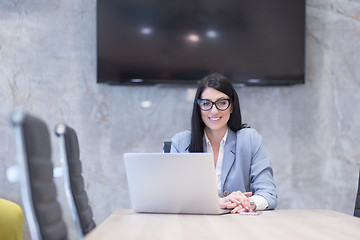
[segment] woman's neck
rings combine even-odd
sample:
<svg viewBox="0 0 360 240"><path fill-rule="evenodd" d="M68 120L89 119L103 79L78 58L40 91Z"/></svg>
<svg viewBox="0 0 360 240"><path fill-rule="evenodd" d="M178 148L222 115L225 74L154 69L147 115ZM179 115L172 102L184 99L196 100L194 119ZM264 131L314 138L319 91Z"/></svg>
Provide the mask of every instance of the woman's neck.
<svg viewBox="0 0 360 240"><path fill-rule="evenodd" d="M227 128L216 130L212 130L208 128L205 128L205 131L207 136L209 140L212 145L215 144L219 144L224 136L228 128L226 127Z"/></svg>
<svg viewBox="0 0 360 240"><path fill-rule="evenodd" d="M219 130L214 131L207 128L205 128L205 132L210 142L212 148L214 160L214 164L215 168L216 168L218 156L219 155L220 143L225 134L226 134L227 128Z"/></svg>

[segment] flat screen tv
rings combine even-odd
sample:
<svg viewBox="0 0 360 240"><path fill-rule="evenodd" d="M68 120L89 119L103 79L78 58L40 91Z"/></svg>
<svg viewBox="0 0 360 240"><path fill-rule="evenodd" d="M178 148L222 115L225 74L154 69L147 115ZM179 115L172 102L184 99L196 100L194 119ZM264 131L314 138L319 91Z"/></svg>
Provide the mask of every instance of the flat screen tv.
<svg viewBox="0 0 360 240"><path fill-rule="evenodd" d="M304 84L305 32L305 0L227 0L223 1L215 0L99 0L97 4L97 82L102 83L126 85L165 84L195 84L206 75L213 72L218 72L226 76L235 84L243 85L264 86Z"/></svg>

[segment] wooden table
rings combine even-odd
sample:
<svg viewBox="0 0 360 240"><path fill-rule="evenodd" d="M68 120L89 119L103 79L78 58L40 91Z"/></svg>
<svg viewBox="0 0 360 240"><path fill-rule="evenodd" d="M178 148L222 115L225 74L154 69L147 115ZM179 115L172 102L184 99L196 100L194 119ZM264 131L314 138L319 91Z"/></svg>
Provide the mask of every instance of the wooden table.
<svg viewBox="0 0 360 240"><path fill-rule="evenodd" d="M131 210L118 210L97 227L84 238L85 240L138 239L169 239L173 240L180 239L204 239L208 240L215 239L248 239L252 240L257 239L303 239L335 239L339 240L360 239L360 218L355 217L329 210L281 210L265 211L261 214L256 216L248 215L234 215L230 214L215 216L217 215L196 215L174 214L147 214L135 213Z"/></svg>

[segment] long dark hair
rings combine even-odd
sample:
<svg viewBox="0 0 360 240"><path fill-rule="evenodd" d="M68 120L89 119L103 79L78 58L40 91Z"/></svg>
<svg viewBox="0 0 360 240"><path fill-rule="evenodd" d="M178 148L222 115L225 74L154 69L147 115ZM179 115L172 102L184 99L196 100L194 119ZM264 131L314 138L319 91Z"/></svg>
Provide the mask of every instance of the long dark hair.
<svg viewBox="0 0 360 240"><path fill-rule="evenodd" d="M232 99L233 108L228 122L228 126L232 131L236 132L241 129L248 126L242 122L240 107L238 96L233 86L229 80L221 74L217 73L212 73L202 79L198 87L195 97L193 105L193 109L191 121L191 141L188 147L189 152L203 152L203 140L205 124L202 120L199 105L198 107L197 101L200 97L205 88L212 88L217 90L225 94Z"/></svg>

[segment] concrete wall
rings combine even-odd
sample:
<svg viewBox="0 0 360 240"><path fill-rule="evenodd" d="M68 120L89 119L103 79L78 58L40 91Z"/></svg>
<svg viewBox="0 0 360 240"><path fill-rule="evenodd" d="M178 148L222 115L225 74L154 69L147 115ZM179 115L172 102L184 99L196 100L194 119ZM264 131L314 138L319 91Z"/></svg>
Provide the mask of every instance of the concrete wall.
<svg viewBox="0 0 360 240"><path fill-rule="evenodd" d="M130 208L128 192L122 157L123 152L161 152L163 140L169 139L177 132L189 128L194 89L163 87L123 87L96 84L96 1L65 0L59 1L36 0L30 1L0 1L0 197L10 199L22 205L19 184L11 184L6 181L5 172L8 167L17 163L15 156L14 135L8 120L9 112L16 107L20 107L46 120L51 132L54 166L60 166L58 144L52 130L55 124L62 121L72 126L78 133L87 191L97 224L99 224L117 208ZM279 197L279 208L317 209L322 208L335 210L348 214L353 212L360 162L359 134L360 120L360 57L360 2L355 0L307 0L306 51L306 84L289 87L254 87L238 88L244 121L259 131L263 136L265 148L272 160ZM60 201L64 211L64 216L69 228L70 236L74 237L74 229L62 187L62 179L56 179ZM28 225L24 222L24 239L29 239ZM141 101L151 101L152 105L148 109L141 106Z"/></svg>

